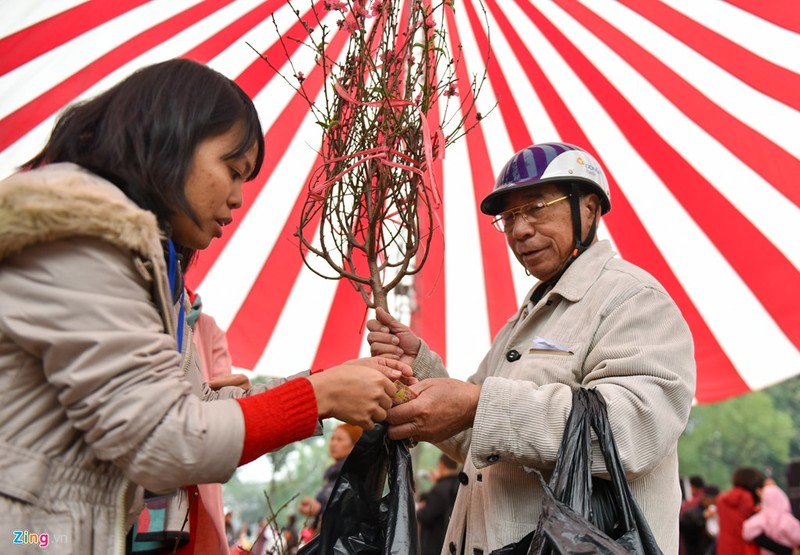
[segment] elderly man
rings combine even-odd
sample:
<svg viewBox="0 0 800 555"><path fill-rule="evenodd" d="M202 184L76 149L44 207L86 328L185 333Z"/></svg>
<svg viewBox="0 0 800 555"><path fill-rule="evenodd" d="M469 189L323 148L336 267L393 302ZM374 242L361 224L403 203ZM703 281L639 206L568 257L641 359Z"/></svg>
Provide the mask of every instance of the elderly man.
<svg viewBox="0 0 800 555"><path fill-rule="evenodd" d="M600 164L584 149L565 143L541 143L517 152L500 172L493 191L481 203L481 211L489 215L524 269L538 280L519 309L498 334L484 359L466 382L449 378L440 358L408 328L380 309L368 325L372 353L390 355L411 363L420 382L412 387L418 397L389 411L390 437L432 442L464 464L461 484L442 553L484 554L520 539L534 528L541 508L541 488L528 467L548 472L553 469L575 388L596 388L606 400L611 425L630 487L665 555L678 553L678 518L681 500L676 445L687 421L696 384L691 334L675 303L660 284L645 271L616 257L608 242L595 237L600 218L611 209L609 186ZM595 449L593 473L605 477L602 459Z"/></svg>

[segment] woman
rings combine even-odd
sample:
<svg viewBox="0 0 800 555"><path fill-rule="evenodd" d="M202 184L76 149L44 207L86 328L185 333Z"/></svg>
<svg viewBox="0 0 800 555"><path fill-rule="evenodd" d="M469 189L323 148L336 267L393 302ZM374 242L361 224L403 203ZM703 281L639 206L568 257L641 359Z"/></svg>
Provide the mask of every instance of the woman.
<svg viewBox="0 0 800 555"><path fill-rule="evenodd" d="M76 553L122 553L127 532L140 506L141 488L160 493L187 484L225 482L237 467L273 449L316 433L319 418L333 417L368 428L391 407L392 381L411 369L377 359L357 361L280 384L270 390L226 388L202 400L189 379L196 367L186 317L178 252L206 248L232 220L234 210L242 204L242 184L256 176L264 158L263 135L253 103L233 81L202 65L186 60L173 60L141 69L101 95L63 111L45 148L22 171L0 183L0 465L0 534L14 538L66 544Z"/></svg>
<svg viewBox="0 0 800 555"><path fill-rule="evenodd" d="M363 430L357 426L342 423L335 428L330 438L328 446L329 452L334 462L328 466L323 475L323 485L314 498L306 497L298 504L298 512L311 520L310 528L316 532L319 528L322 514L329 499L346 460L358 441Z"/></svg>
<svg viewBox="0 0 800 555"><path fill-rule="evenodd" d="M744 521L755 513L759 498L759 492L763 487L765 478L764 474L755 469L747 467L736 468L732 477L732 488L718 496L716 502L719 527L716 545L716 553L723 555L757 555L759 551L757 546L743 538L742 530Z"/></svg>

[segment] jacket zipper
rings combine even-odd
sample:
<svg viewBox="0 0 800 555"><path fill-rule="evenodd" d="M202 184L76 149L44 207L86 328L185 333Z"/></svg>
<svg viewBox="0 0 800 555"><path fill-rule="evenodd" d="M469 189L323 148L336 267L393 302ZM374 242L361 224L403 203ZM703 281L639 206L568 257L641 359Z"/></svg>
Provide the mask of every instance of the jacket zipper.
<svg viewBox="0 0 800 555"><path fill-rule="evenodd" d="M126 478L120 489L117 499L117 510L115 528L115 548L114 553L121 555L125 555L126 550L125 541L127 534L125 529L126 511L126 501L127 495L131 482Z"/></svg>
<svg viewBox="0 0 800 555"><path fill-rule="evenodd" d="M182 369L182 376L186 377L193 359L194 350L192 338L191 333L187 336L189 340L186 346L186 352L183 358Z"/></svg>

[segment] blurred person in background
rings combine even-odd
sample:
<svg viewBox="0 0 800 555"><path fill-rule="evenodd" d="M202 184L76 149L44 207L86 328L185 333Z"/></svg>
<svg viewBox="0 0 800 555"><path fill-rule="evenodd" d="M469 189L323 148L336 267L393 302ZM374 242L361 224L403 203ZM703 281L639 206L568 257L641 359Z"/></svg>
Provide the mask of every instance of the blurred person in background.
<svg viewBox="0 0 800 555"><path fill-rule="evenodd" d="M704 486L699 504L691 506L682 511L679 521L679 525L682 551L685 555L707 555L713 552L716 530L712 536L709 518L716 518L714 506L719 490L716 486Z"/></svg>
<svg viewBox="0 0 800 555"><path fill-rule="evenodd" d="M429 490L421 495L417 507L416 515L419 526L419 531L421 555L437 555L441 553L449 521L458 491L459 483L458 476L459 464L444 453L438 459L437 467L431 474L431 478L435 483Z"/></svg>
<svg viewBox="0 0 800 555"><path fill-rule="evenodd" d="M764 474L754 468L746 467L740 467L734 470L732 478L732 488L718 495L716 504L719 527L716 544L716 554L721 555L757 555L759 551L757 546L743 538L742 528L744 521L754 514L759 501L759 492L764 485L765 478Z"/></svg>
<svg viewBox="0 0 800 555"><path fill-rule="evenodd" d="M800 522L792 513L790 500L784 491L769 478L760 492L760 508L756 513L745 520L742 527L743 538L747 541L751 541L761 546L761 555L791 555L794 548L800 546ZM765 538L775 544L765 543Z"/></svg>
<svg viewBox="0 0 800 555"><path fill-rule="evenodd" d="M318 532L325 507L333 491L334 486L347 457L352 451L363 431L360 427L345 423L341 423L336 427L330 437L328 446L330 455L334 462L325 469L322 487L314 497L306 497L299 502L298 512L307 518L308 524L307 528L314 532Z"/></svg>

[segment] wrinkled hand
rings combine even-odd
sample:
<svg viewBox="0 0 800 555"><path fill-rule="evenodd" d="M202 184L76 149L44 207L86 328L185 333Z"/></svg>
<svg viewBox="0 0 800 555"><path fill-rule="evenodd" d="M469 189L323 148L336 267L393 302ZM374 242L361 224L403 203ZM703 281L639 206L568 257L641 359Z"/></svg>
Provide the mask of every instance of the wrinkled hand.
<svg viewBox="0 0 800 555"><path fill-rule="evenodd" d="M395 358L410 365L415 359L420 350L421 340L409 328L397 320L382 308L376 308L376 319L370 319L367 323L368 334L367 339L370 346L370 351L373 356L384 356L388 358Z"/></svg>
<svg viewBox="0 0 800 555"><path fill-rule="evenodd" d="M410 388L419 396L412 400L389 410L387 419L390 424L388 434L392 440L411 438L417 441L439 442L452 436L459 432L472 427L477 407L481 389L479 385L448 378L434 378L424 380Z"/></svg>
<svg viewBox="0 0 800 555"><path fill-rule="evenodd" d="M380 371L390 379L394 380L399 378L400 382L410 386L418 382L417 378L413 377L413 370L407 363L394 359L383 356L373 356L347 361L343 365L356 365L372 367ZM400 377L395 379L396 374L391 371L400 371Z"/></svg>
<svg viewBox="0 0 800 555"><path fill-rule="evenodd" d="M354 364L344 364L311 375L307 378L313 387L317 402L318 413L321 418L333 417L368 430L373 428L375 423L386 419L386 412L392 405L392 396L396 389L392 381L400 379L402 372L386 365L377 370L374 366Z"/></svg>
<svg viewBox="0 0 800 555"><path fill-rule="evenodd" d="M251 382L247 376L240 374L230 374L232 375L218 377L207 382L208 386L215 391L227 386L239 387L245 390L251 389Z"/></svg>

